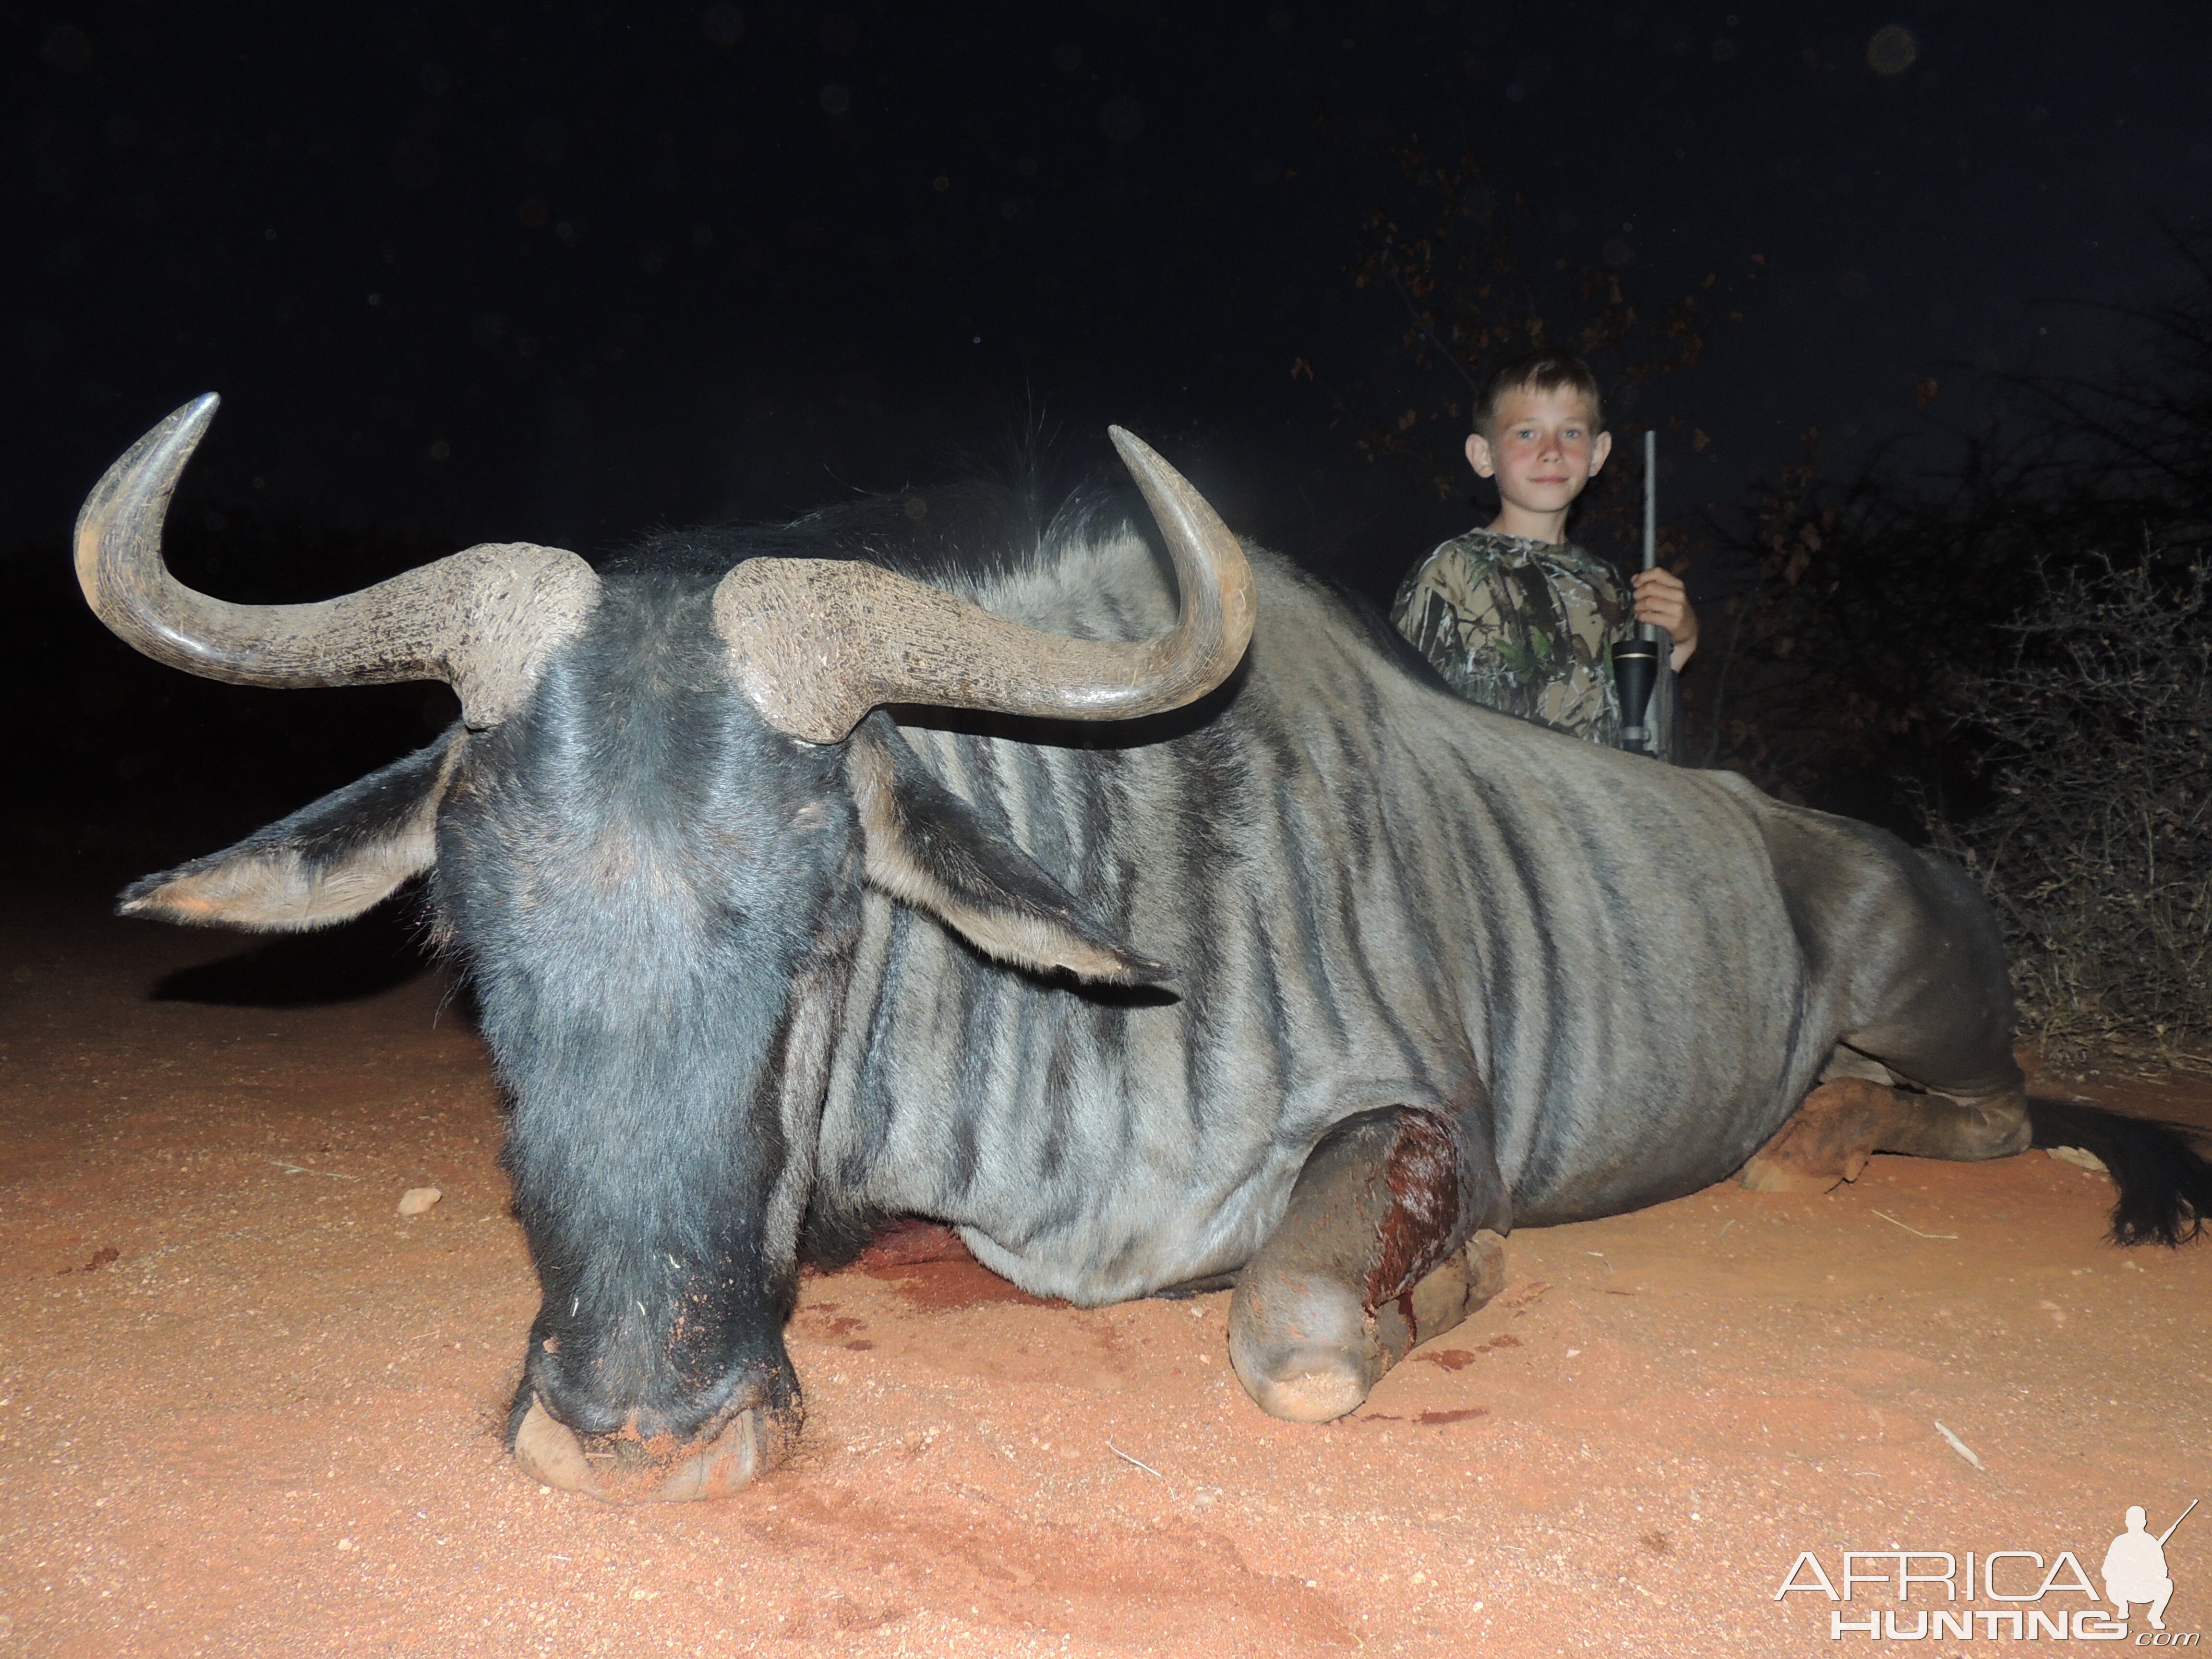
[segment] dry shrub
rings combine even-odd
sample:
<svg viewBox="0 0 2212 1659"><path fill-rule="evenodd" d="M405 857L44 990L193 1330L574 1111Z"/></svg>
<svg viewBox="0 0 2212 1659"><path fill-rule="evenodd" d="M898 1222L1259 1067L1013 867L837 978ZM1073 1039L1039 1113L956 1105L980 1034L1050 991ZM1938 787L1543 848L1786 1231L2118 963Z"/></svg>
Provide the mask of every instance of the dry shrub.
<svg viewBox="0 0 2212 1659"><path fill-rule="evenodd" d="M1959 683L1960 719L1988 736L1982 764L1996 805L1966 823L1931 823L1936 844L1968 866L1995 903L2012 952L2024 1035L2039 1041L2048 1059L2078 1065L2097 1052L2138 1053L2179 1064L2212 1065L2212 572L2202 562L2178 571L2151 559L2127 567L2097 559L2048 582L2045 601L2008 629L2017 642L2009 665Z"/></svg>

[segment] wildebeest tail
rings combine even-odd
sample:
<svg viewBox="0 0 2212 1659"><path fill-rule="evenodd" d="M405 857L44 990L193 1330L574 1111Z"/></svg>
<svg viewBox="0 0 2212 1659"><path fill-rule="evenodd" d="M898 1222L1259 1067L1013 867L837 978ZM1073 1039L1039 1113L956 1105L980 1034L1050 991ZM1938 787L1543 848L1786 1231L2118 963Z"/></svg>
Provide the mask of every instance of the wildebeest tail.
<svg viewBox="0 0 2212 1659"><path fill-rule="evenodd" d="M2105 1164L2118 1189L2110 1238L2121 1245L2155 1243L2174 1247L2198 1237L2212 1212L2212 1165L2200 1150L2204 1133L2189 1125L2133 1117L2083 1104L2031 1098L2028 1107L2034 1148L2076 1147L2092 1153Z"/></svg>

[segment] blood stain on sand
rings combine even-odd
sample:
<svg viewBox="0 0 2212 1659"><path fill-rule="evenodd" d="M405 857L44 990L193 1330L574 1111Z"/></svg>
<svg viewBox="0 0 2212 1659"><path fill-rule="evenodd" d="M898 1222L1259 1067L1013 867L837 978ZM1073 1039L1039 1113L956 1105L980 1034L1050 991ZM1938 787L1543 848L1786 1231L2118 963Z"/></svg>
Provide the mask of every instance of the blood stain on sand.
<svg viewBox="0 0 2212 1659"><path fill-rule="evenodd" d="M878 1225L868 1245L853 1263L853 1269L893 1285L908 1303L917 1308L943 1310L1003 1303L1039 1307L1067 1305L1056 1299L1036 1297L976 1261L954 1228L918 1218L898 1217Z"/></svg>
<svg viewBox="0 0 2212 1659"><path fill-rule="evenodd" d="M916 1309L939 1311L1001 1304L1040 1308L1066 1308L1066 1303L1036 1297L971 1260L967 1261L939 1261L865 1269L870 1277L889 1282L906 1302Z"/></svg>

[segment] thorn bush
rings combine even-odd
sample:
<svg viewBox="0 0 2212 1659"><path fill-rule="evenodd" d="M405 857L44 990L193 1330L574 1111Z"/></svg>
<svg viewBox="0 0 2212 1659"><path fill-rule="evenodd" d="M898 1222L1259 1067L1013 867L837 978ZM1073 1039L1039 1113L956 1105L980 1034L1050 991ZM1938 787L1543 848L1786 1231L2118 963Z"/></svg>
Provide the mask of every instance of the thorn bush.
<svg viewBox="0 0 2212 1659"><path fill-rule="evenodd" d="M1959 682L1959 719L1986 740L1980 763L1995 805L1964 823L1930 814L1935 845L1967 866L1995 903L2012 953L2024 1036L2040 1042L2047 1059L2075 1066L2106 1049L2155 1055L2167 1062L2212 1068L2212 571L2202 562L2177 568L2150 556L2133 564L2095 559L2048 580L2044 600L2006 629L2015 639L2009 665Z"/></svg>

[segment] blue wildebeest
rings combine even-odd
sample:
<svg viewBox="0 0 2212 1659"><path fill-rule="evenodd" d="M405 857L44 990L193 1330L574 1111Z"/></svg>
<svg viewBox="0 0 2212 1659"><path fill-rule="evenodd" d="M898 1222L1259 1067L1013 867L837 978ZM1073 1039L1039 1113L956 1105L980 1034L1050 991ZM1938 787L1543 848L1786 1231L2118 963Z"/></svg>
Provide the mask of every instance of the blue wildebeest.
<svg viewBox="0 0 2212 1659"><path fill-rule="evenodd" d="M1878 1148L1951 1158L1996 1158L2051 1135L2100 1151L2121 1178L2120 1231L2174 1241L2212 1201L2212 1172L2175 1132L2024 1099L2002 951L1989 910L1961 875L1863 825L1774 803L1735 775L1666 769L1458 702L1364 614L1277 557L1241 548L1193 489L1140 442L1115 432L1169 557L1124 517L1065 508L1048 527L951 550L978 521L950 497L855 506L781 528L666 534L595 571L571 553L521 544L476 547L343 599L276 608L221 603L171 578L159 550L165 503L215 408L211 397L179 411L116 463L79 519L77 569L101 620L139 650L195 674L273 687L439 678L459 692L464 719L436 744L215 854L134 884L125 913L256 929L314 928L353 916L422 873L438 934L472 976L510 1116L505 1158L544 1293L509 1422L516 1457L540 1480L611 1498L719 1495L775 1462L799 1428L799 1389L781 1340L801 1257L850 1255L880 1218L910 1214L955 1224L981 1261L1030 1291L1091 1304L1234 1279L1228 1343L1239 1378L1266 1411L1314 1422L1352 1410L1389 1365L1496 1291L1504 1232L1651 1205L1742 1170L1753 1184L1833 1183Z"/></svg>

